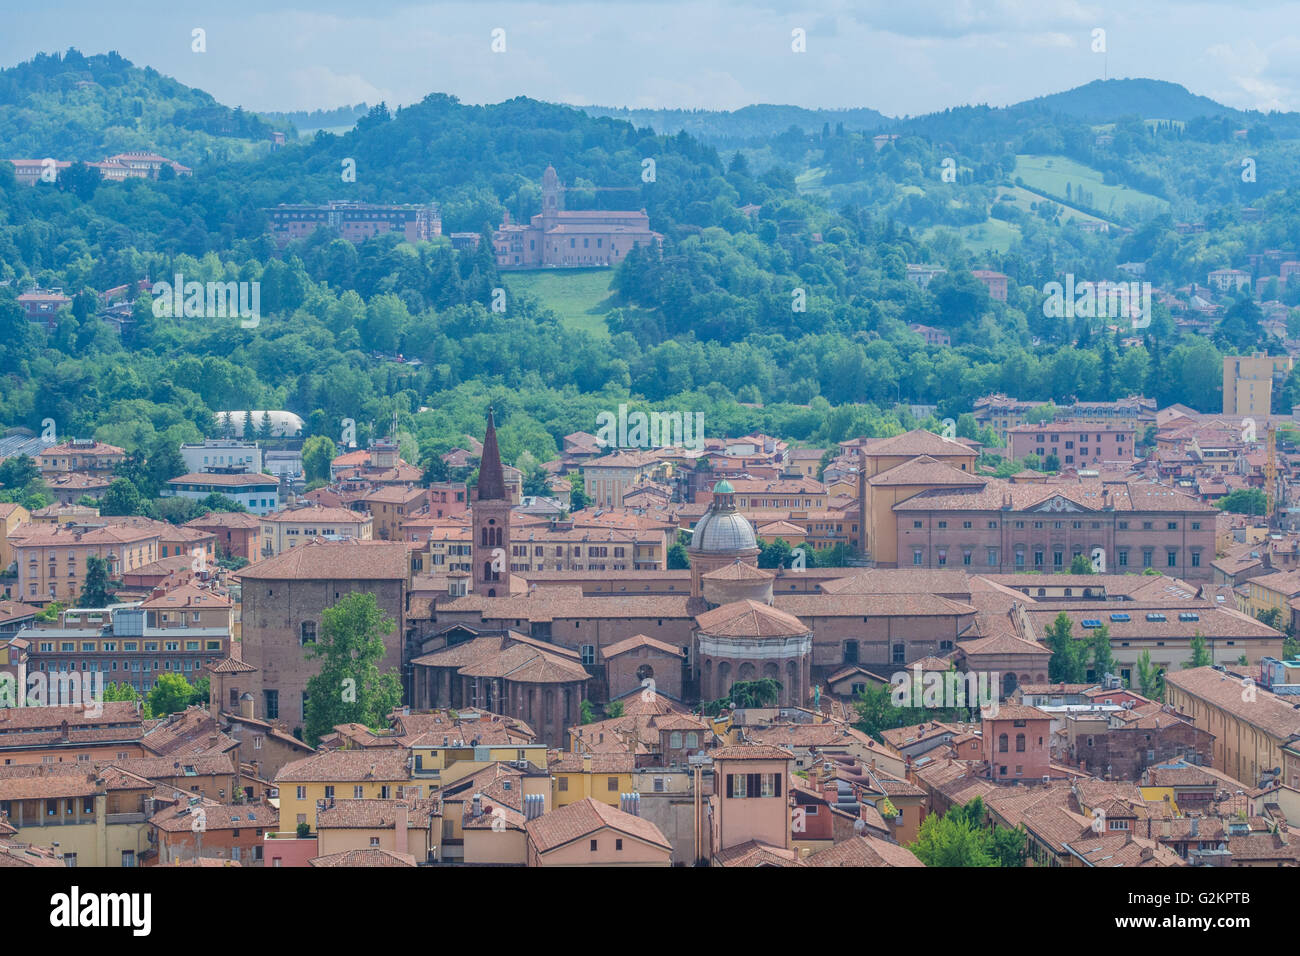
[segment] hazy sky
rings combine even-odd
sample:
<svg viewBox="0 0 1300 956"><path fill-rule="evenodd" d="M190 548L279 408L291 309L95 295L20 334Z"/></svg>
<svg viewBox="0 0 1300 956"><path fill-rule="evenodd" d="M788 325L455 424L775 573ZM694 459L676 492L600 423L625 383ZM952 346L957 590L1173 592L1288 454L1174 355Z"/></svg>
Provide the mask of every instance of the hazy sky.
<svg viewBox="0 0 1300 956"><path fill-rule="evenodd" d="M495 102L519 95L583 105L733 109L756 102L819 107L869 106L891 115L916 114L968 103L1001 105L1077 86L1102 76L1162 78L1238 108L1300 110L1300 2L1128 0L1089 3L1072 0L865 0L828 0L814 4L783 0L638 0L420 3L401 0L212 0L135 0L106 6L101 0L36 0L8 13L0 41L0 65L73 46L88 54L111 50L211 93L223 103L258 110L322 109L356 102L410 104L432 91L451 93L470 103ZM191 30L205 29L207 52L191 52ZM806 53L791 51L794 29L806 32ZM505 30L505 53L492 52L492 31ZM1095 29L1105 29L1106 53L1093 52Z"/></svg>

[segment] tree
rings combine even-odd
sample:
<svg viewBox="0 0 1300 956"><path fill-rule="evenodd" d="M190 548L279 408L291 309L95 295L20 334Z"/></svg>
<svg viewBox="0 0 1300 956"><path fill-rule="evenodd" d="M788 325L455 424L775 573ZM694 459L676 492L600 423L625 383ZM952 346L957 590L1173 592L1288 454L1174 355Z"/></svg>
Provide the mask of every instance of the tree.
<svg viewBox="0 0 1300 956"><path fill-rule="evenodd" d="M625 709L623 701L613 701L606 705L605 712L607 718L618 718L624 716Z"/></svg>
<svg viewBox="0 0 1300 956"><path fill-rule="evenodd" d="M669 548L667 555L667 569L674 570L689 569L690 565L689 558L686 548L681 543L674 543Z"/></svg>
<svg viewBox="0 0 1300 956"><path fill-rule="evenodd" d="M736 681L731 685L729 696L736 708L754 708L775 707L779 701L782 683L774 678L763 678L751 681Z"/></svg>
<svg viewBox="0 0 1300 956"><path fill-rule="evenodd" d="M1227 512L1251 515L1264 515L1267 509L1267 496L1265 491L1258 489L1237 489L1220 499L1216 504L1220 509Z"/></svg>
<svg viewBox="0 0 1300 956"><path fill-rule="evenodd" d="M337 455L337 447L332 439L324 435L313 435L304 441L301 452L304 474L307 481L328 480L330 476L330 463Z"/></svg>
<svg viewBox="0 0 1300 956"><path fill-rule="evenodd" d="M8 489L18 489L22 488L32 481L40 478L40 473L33 459L25 454L0 461L0 485Z"/></svg>
<svg viewBox="0 0 1300 956"><path fill-rule="evenodd" d="M1099 627L1094 629L1090 650L1092 655L1093 669L1095 679L1100 681L1108 674L1113 674L1118 670L1113 654L1107 625L1103 624Z"/></svg>
<svg viewBox="0 0 1300 956"><path fill-rule="evenodd" d="M103 608L109 604L111 597L108 572L108 565L105 559L92 555L87 557L86 578L78 602L81 607L88 608Z"/></svg>
<svg viewBox="0 0 1300 956"><path fill-rule="evenodd" d="M1202 633L1198 629L1191 640L1192 660L1183 663L1182 668L1187 669L1209 666L1213 663L1206 641Z"/></svg>
<svg viewBox="0 0 1300 956"><path fill-rule="evenodd" d="M1050 682L1083 683L1086 677L1086 660L1089 644L1073 639L1072 630L1072 623L1065 613L1061 612L1047 629L1044 642L1052 653L1049 663L1049 678Z"/></svg>
<svg viewBox="0 0 1300 956"><path fill-rule="evenodd" d="M339 723L358 723L376 730L387 726L388 715L401 701L400 679L396 668L381 674L379 665L386 653L384 637L394 630L396 622L381 611L372 592L353 592L322 612L319 638L302 636L305 658L321 662L320 671L308 680L304 735L307 743L314 746Z"/></svg>
<svg viewBox="0 0 1300 956"><path fill-rule="evenodd" d="M1284 630L1281 615L1281 609L1277 607L1273 607L1259 611L1256 615L1257 619L1267 626L1279 631Z"/></svg>
<svg viewBox="0 0 1300 956"><path fill-rule="evenodd" d="M579 707L580 711L580 723L584 725L593 723L595 719L595 715L594 708L590 700L584 698L580 703Z"/></svg>
<svg viewBox="0 0 1300 956"><path fill-rule="evenodd" d="M922 823L917 839L909 848L927 867L994 867L1023 865L1027 854L1027 834L1021 826L1013 829L992 827L986 824L986 812L981 798L977 797L965 806L954 806L942 815L929 814Z"/></svg>
<svg viewBox="0 0 1300 956"><path fill-rule="evenodd" d="M159 717L185 710L191 703L194 697L195 688L180 674L173 672L165 672L157 678L148 698L150 707L153 714Z"/></svg>
<svg viewBox="0 0 1300 956"><path fill-rule="evenodd" d="M1091 560L1083 554L1074 555L1071 565L1069 573L1077 575L1094 574L1094 569Z"/></svg>
<svg viewBox="0 0 1300 956"><path fill-rule="evenodd" d="M42 608L35 616L35 620L42 623L47 623L58 622L60 614L68 605L57 601L51 601Z"/></svg>
<svg viewBox="0 0 1300 956"><path fill-rule="evenodd" d="M1162 670L1153 666L1149 650L1144 650L1137 661L1137 672L1140 694L1151 700L1163 700L1164 694L1164 676Z"/></svg>
<svg viewBox="0 0 1300 956"><path fill-rule="evenodd" d="M136 515L140 513L142 504L142 499L135 485L128 479L124 477L118 477L113 480L105 491L99 503L100 514L105 516Z"/></svg>

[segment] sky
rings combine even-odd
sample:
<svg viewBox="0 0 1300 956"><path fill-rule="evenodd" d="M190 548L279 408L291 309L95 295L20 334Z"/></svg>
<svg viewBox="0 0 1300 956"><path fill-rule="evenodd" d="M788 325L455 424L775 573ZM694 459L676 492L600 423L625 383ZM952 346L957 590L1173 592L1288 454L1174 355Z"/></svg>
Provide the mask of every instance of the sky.
<svg viewBox="0 0 1300 956"><path fill-rule="evenodd" d="M1071 0L826 0L812 5L792 0L603 0L599 2L406 2L402 0L214 0L136 0L107 6L100 0L4 1L21 5L0 34L0 66L73 47L87 54L112 51L210 93L224 104L262 111L306 110L385 101L392 107L417 102L430 92L449 93L468 103L498 102L518 95L571 104L648 108L735 109L758 102L829 108L867 106L892 116L914 115L966 104L1003 105L1072 88L1102 77L1146 77L1174 82L1230 106L1245 109L1300 110L1300 3L1295 0L1125 0L1088 3ZM206 51L195 52L194 30L202 30ZM796 53L795 31L802 31L804 50Z"/></svg>

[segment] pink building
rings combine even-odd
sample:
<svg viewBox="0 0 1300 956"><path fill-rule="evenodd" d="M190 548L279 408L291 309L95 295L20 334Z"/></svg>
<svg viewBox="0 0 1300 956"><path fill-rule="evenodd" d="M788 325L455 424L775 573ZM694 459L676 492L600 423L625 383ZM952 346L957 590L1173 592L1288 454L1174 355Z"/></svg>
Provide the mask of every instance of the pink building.
<svg viewBox="0 0 1300 956"><path fill-rule="evenodd" d="M594 210L568 211L564 209L564 187L553 167L547 166L542 179L542 213L532 217L528 225L511 222L508 213L493 239L498 268L519 269L550 267L600 267L617 265L637 245L660 247L663 235L650 230L647 211L614 211Z"/></svg>
<svg viewBox="0 0 1300 956"><path fill-rule="evenodd" d="M1033 453L1042 461L1049 455L1056 455L1062 468L1078 467L1110 461L1134 461L1135 427L1120 425L1092 425L1063 421L1037 425L1025 424L1008 429L1009 456L1017 460Z"/></svg>
<svg viewBox="0 0 1300 956"><path fill-rule="evenodd" d="M426 241L441 235L441 220L439 207L435 204L417 205L386 205L339 200L319 205L298 205L282 204L267 211L270 235L280 245L309 236L318 228L325 228L338 233L341 238L357 243L390 231L400 232L407 241Z"/></svg>
<svg viewBox="0 0 1300 956"><path fill-rule="evenodd" d="M724 747L712 752L715 792L710 799L714 806L712 818L712 850L715 857L724 851L752 842L768 848L788 851L791 847L791 818L787 789L793 754L779 747L755 745Z"/></svg>
<svg viewBox="0 0 1300 956"><path fill-rule="evenodd" d="M972 274L974 278L985 284L991 297L1002 302L1006 302L1008 277L1000 272L988 270L973 270Z"/></svg>
<svg viewBox="0 0 1300 956"><path fill-rule="evenodd" d="M982 715L983 760L988 764L990 779L1000 782L1030 781L1041 782L1043 777L1050 775L1050 716L1037 708L1013 704L1002 704L995 710L986 710Z"/></svg>

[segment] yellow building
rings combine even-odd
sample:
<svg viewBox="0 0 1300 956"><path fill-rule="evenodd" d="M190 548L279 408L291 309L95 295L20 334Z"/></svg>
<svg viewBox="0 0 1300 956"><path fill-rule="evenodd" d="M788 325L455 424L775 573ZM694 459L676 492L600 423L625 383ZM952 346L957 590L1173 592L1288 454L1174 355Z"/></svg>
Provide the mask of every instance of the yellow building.
<svg viewBox="0 0 1300 956"><path fill-rule="evenodd" d="M1291 622L1291 608L1289 604L1291 600L1300 596L1300 571L1277 571L1247 580L1246 608L1242 609L1256 618L1261 612L1276 609L1281 613L1279 629L1283 629Z"/></svg>
<svg viewBox="0 0 1300 956"><path fill-rule="evenodd" d="M930 489L955 489L984 484L974 473L977 455L969 446L920 429L890 438L869 440L860 450L862 465L859 475L859 502L862 527L862 549L881 567L898 567L898 517L893 510L894 505Z"/></svg>
<svg viewBox="0 0 1300 956"><path fill-rule="evenodd" d="M1245 677L1207 667L1166 673L1166 703L1189 717L1197 728L1214 735L1212 764L1214 768L1251 787L1258 786L1261 773L1275 768L1281 770L1281 780L1293 788L1300 789L1300 754L1291 743L1300 733L1300 713L1289 699L1257 687Z"/></svg>
<svg viewBox="0 0 1300 956"><path fill-rule="evenodd" d="M410 854L420 862L438 862L442 856L440 846L442 823L436 799L406 800L342 799L318 814L317 822L318 856L324 856L354 850L376 848L398 853Z"/></svg>
<svg viewBox="0 0 1300 956"><path fill-rule="evenodd" d="M0 571L4 571L14 564L16 557L13 543L8 540L8 536L21 525L30 522L31 516L27 510L17 503L0 503Z"/></svg>
<svg viewBox="0 0 1300 956"><path fill-rule="evenodd" d="M618 807L621 793L632 793L636 757L630 753L606 753L584 754L570 752L553 756L549 766L553 782L554 806L561 807L590 797L608 805Z"/></svg>
<svg viewBox="0 0 1300 956"><path fill-rule="evenodd" d="M260 533L263 556L275 556L317 537L342 537L371 541L373 534L373 520L370 515L341 508L314 506L282 510L262 517Z"/></svg>
<svg viewBox="0 0 1300 956"><path fill-rule="evenodd" d="M16 831L12 840L52 850L70 866L131 867L138 865L142 854L150 848L145 799L151 795L156 785L149 780L112 767L81 762L60 764L13 765L0 767L0 808Z"/></svg>
<svg viewBox="0 0 1300 956"><path fill-rule="evenodd" d="M314 831L317 825L317 813L333 800L420 798L426 794L427 784L412 781L412 757L409 749L402 747L376 747L351 750L323 751L285 765L276 775L274 781L279 790L281 830L291 831L304 822Z"/></svg>
<svg viewBox="0 0 1300 956"><path fill-rule="evenodd" d="M551 780L546 771L533 767L523 769L496 762L447 786L440 794L442 805L442 858L444 862L458 862L475 865L522 865L526 858L525 826L531 814L537 816L551 809Z"/></svg>
<svg viewBox="0 0 1300 956"><path fill-rule="evenodd" d="M1225 415L1242 416L1266 416L1270 414L1272 390L1275 378L1283 377L1289 373L1293 366L1293 360L1288 355L1270 356L1260 353L1255 353L1249 356L1225 356L1223 370L1223 403Z"/></svg>

